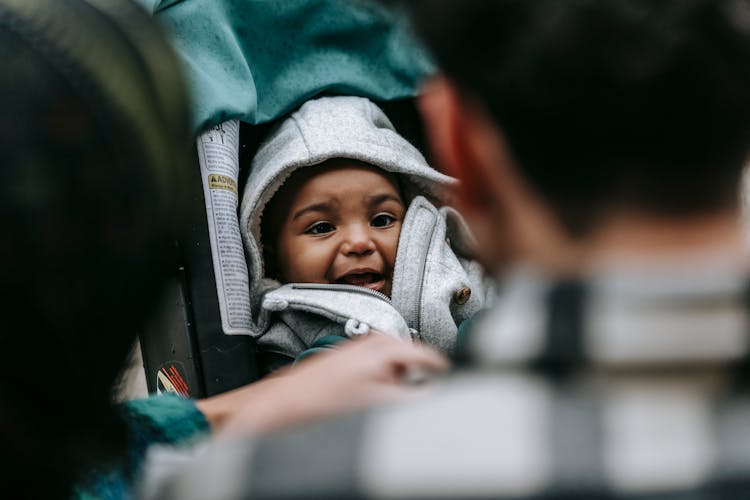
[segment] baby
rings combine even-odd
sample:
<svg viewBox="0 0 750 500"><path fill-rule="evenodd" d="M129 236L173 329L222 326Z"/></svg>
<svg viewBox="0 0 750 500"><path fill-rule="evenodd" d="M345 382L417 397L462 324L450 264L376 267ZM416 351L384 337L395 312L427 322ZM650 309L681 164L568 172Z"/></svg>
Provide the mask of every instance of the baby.
<svg viewBox="0 0 750 500"><path fill-rule="evenodd" d="M376 105L365 98L342 96L310 100L271 131L255 156L243 196L240 221L251 274L252 313L255 322L261 370L265 373L291 362L321 339L332 336L346 337L375 331L407 340L422 340L448 353L454 347L457 325L484 305L488 289L479 265L471 260L473 240L459 214L445 205L447 189L456 181L432 169L418 150L396 132L388 118Z"/></svg>

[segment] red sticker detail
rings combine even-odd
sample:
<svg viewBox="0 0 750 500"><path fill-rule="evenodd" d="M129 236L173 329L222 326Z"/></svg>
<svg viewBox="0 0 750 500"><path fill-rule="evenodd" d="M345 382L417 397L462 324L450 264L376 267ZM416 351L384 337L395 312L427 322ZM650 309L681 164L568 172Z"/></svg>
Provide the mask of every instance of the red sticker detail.
<svg viewBox="0 0 750 500"><path fill-rule="evenodd" d="M183 370L179 363L167 363L160 368L157 373L157 392L161 393L165 392L174 393L185 397L189 397L189 388L183 375Z"/></svg>

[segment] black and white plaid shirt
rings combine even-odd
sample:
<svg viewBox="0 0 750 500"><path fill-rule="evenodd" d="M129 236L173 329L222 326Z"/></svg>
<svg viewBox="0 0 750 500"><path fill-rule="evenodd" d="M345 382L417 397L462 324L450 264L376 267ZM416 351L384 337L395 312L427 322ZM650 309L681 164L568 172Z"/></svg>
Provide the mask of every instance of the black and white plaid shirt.
<svg viewBox="0 0 750 500"><path fill-rule="evenodd" d="M208 446L197 459L148 489L154 497L184 498L603 498L750 498L750 391L747 384L750 323L747 273L739 267L689 264L666 270L600 271L583 282L550 283L528 270L519 270L500 288L497 306L476 319L460 339L457 369L449 376L431 383L425 396L414 401L342 417L251 441Z"/></svg>

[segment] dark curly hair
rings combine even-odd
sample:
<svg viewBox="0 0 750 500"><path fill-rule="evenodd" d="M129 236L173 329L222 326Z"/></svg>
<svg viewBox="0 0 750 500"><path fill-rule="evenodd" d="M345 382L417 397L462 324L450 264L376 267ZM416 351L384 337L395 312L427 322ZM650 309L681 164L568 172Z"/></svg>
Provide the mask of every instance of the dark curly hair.
<svg viewBox="0 0 750 500"><path fill-rule="evenodd" d="M128 0L91 3L79 0L28 0L24 2L0 1L0 219L4 222L0 240L0 295L2 299L0 382L0 437L5 488L35 498L68 497L74 480L86 467L123 456L127 434L112 405L112 389L130 349L154 307L166 279L179 226L181 173L190 150L187 100L176 58L152 18Z"/></svg>
<svg viewBox="0 0 750 500"><path fill-rule="evenodd" d="M747 0L411 0L403 3L412 13L416 28L444 71L463 91L484 103L509 141L523 174L573 233L585 232L607 208L618 205L662 216L689 215L737 205L740 175L747 156L750 119L750 5Z"/></svg>

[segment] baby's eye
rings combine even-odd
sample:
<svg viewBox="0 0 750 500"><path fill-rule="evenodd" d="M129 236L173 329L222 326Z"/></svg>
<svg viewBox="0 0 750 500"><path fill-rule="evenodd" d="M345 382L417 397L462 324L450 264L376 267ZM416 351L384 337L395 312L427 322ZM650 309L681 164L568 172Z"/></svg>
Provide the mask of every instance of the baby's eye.
<svg viewBox="0 0 750 500"><path fill-rule="evenodd" d="M371 222L371 226L378 228L388 227L392 225L396 221L395 217L388 214L379 214L373 218Z"/></svg>
<svg viewBox="0 0 750 500"><path fill-rule="evenodd" d="M324 234L334 231L335 227L331 223L327 222L317 222L308 228L305 232L307 234L317 235Z"/></svg>

